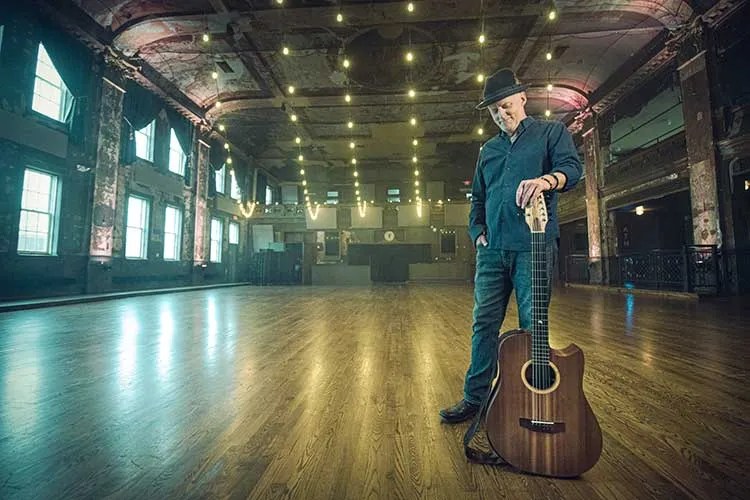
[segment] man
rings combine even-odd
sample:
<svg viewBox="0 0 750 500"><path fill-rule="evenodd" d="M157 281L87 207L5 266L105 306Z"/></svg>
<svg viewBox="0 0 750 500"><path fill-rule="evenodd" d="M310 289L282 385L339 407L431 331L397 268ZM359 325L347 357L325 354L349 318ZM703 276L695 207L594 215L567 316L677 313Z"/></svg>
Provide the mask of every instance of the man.
<svg viewBox="0 0 750 500"><path fill-rule="evenodd" d="M574 187L580 178L582 169L571 135L560 121L539 121L527 116L525 110L527 85L520 84L512 70L506 68L498 71L486 80L483 99L476 109L488 108L501 132L486 142L481 148L473 180L469 233L477 251L474 300L471 361L465 377L463 399L453 406L439 411L444 422L451 423L465 421L476 414L489 390L497 362L498 334L504 319L511 291L515 290L521 329L530 330L532 301L531 292L531 234L524 217L524 209L530 200L544 191L547 204L548 218L546 229L548 277L551 281L559 234L556 213L558 191L566 191Z"/></svg>

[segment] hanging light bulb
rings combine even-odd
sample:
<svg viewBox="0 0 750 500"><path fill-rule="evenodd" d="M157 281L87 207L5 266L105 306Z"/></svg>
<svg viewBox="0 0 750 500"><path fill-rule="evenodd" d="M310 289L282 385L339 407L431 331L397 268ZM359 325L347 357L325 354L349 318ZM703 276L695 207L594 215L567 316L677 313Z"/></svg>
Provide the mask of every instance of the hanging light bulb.
<svg viewBox="0 0 750 500"><path fill-rule="evenodd" d="M552 91L553 89L553 85L550 83L546 85L548 86L546 87L547 91Z"/></svg>
<svg viewBox="0 0 750 500"><path fill-rule="evenodd" d="M407 6L407 7L408 12L413 12L414 10L414 6L413 2L409 2Z"/></svg>
<svg viewBox="0 0 750 500"><path fill-rule="evenodd" d="M477 81L481 83L482 82L483 82L485 77L483 73L479 73L476 78L477 78Z"/></svg>
<svg viewBox="0 0 750 500"><path fill-rule="evenodd" d="M418 162L418 158L416 155L412 157L412 161L413 163L417 163Z"/></svg>
<svg viewBox="0 0 750 500"><path fill-rule="evenodd" d="M419 176L419 170L415 170L414 173L415 176Z"/></svg>
<svg viewBox="0 0 750 500"><path fill-rule="evenodd" d="M209 42L210 40L210 36L208 32L204 32L206 33L203 33L202 38L203 42Z"/></svg>
<svg viewBox="0 0 750 500"><path fill-rule="evenodd" d="M546 117L550 117L551 116L551 112L548 108L546 111L545 109L545 115Z"/></svg>
<svg viewBox="0 0 750 500"><path fill-rule="evenodd" d="M304 169L300 169L300 175L305 175L305 171Z"/></svg>
<svg viewBox="0 0 750 500"><path fill-rule="evenodd" d="M302 183L303 186L306 186L307 184L306 180L303 180Z"/></svg>
<svg viewBox="0 0 750 500"><path fill-rule="evenodd" d="M414 56L412 52L410 51L408 51L405 56L405 57L408 62L412 62L414 58Z"/></svg>
<svg viewBox="0 0 750 500"><path fill-rule="evenodd" d="M353 173L354 177L358 177L358 171L355 170Z"/></svg>
<svg viewBox="0 0 750 500"><path fill-rule="evenodd" d="M276 0L276 3L280 5L284 4L283 3L283 0Z"/></svg>
<svg viewBox="0 0 750 500"><path fill-rule="evenodd" d="M300 137L296 137L295 139L295 143L298 144L302 143L301 142L301 138Z"/></svg>
<svg viewBox="0 0 750 500"><path fill-rule="evenodd" d="M414 89L409 89L408 94L410 98L414 98L416 95L416 93Z"/></svg>
<svg viewBox="0 0 750 500"><path fill-rule="evenodd" d="M289 95L290 94L294 94L296 89L295 88L294 86L290 85L288 88Z"/></svg>
<svg viewBox="0 0 750 500"><path fill-rule="evenodd" d="M418 145L418 141L415 137L412 142L413 146L417 146Z"/></svg>
<svg viewBox="0 0 750 500"><path fill-rule="evenodd" d="M419 189L415 189L415 194L417 195L421 194ZM418 196L417 197L417 201L419 201L422 199Z"/></svg>
<svg viewBox="0 0 750 500"><path fill-rule="evenodd" d="M343 17L342 13L338 13L336 17L337 22L342 23L343 21Z"/></svg>
<svg viewBox="0 0 750 500"><path fill-rule="evenodd" d="M345 58L343 62L343 66L346 68L349 68L350 66L350 60L347 58Z"/></svg>
<svg viewBox="0 0 750 500"><path fill-rule="evenodd" d="M304 190L304 194L307 195L308 194L308 190L305 188Z"/></svg>
<svg viewBox="0 0 750 500"><path fill-rule="evenodd" d="M412 117L410 120L410 124L413 126L416 126L417 122L417 121L416 117Z"/></svg>
<svg viewBox="0 0 750 500"><path fill-rule="evenodd" d="M356 189L355 193L358 197L360 195L360 191L358 189L357 191Z"/></svg>
<svg viewBox="0 0 750 500"><path fill-rule="evenodd" d="M227 157L226 162L226 163L230 165L234 162L233 161L231 157Z"/></svg>
<svg viewBox="0 0 750 500"><path fill-rule="evenodd" d="M357 164L357 160L356 158L352 158L351 161L352 164L355 165Z"/></svg>
<svg viewBox="0 0 750 500"><path fill-rule="evenodd" d="M359 182L357 181L355 181L355 187L359 187Z"/></svg>
<svg viewBox="0 0 750 500"><path fill-rule="evenodd" d="M547 52L546 54L546 58L548 61L552 59L552 54L551 52Z"/></svg>
<svg viewBox="0 0 750 500"><path fill-rule="evenodd" d="M346 94L345 96L345 100L347 103L351 102L351 96L350 94Z"/></svg>
<svg viewBox="0 0 750 500"><path fill-rule="evenodd" d="M349 145L350 149L354 149L356 146L357 145L353 142L349 142L351 143Z"/></svg>
<svg viewBox="0 0 750 500"><path fill-rule="evenodd" d="M216 80L217 78L218 80L218 72L214 71L211 73L212 79Z"/></svg>
<svg viewBox="0 0 750 500"><path fill-rule="evenodd" d="M556 11L553 10L549 12L548 16L549 20L555 20L556 18Z"/></svg>
<svg viewBox="0 0 750 500"><path fill-rule="evenodd" d="M478 135L483 135L484 132L482 127L479 127L477 131Z"/></svg>
<svg viewBox="0 0 750 500"><path fill-rule="evenodd" d="M292 114L290 118L292 122L296 122L297 120L297 116L296 114Z"/></svg>
<svg viewBox="0 0 750 500"><path fill-rule="evenodd" d="M223 132L226 128L224 124L219 124L219 130Z"/></svg>
<svg viewBox="0 0 750 500"><path fill-rule="evenodd" d="M230 148L230 147L229 143L225 143L224 145L224 149L227 150L231 149Z"/></svg>
<svg viewBox="0 0 750 500"><path fill-rule="evenodd" d="M351 129L352 127L353 129L354 123L351 121L350 121L347 123L347 127Z"/></svg>
<svg viewBox="0 0 750 500"><path fill-rule="evenodd" d="M298 157L298 159L300 162L304 161L304 157L301 153Z"/></svg>
<svg viewBox="0 0 750 500"><path fill-rule="evenodd" d="M289 48L286 46L284 46L282 50L283 55L289 55Z"/></svg>
<svg viewBox="0 0 750 500"><path fill-rule="evenodd" d="M217 100L215 104L216 109L217 108L221 108L222 103L220 102L222 101Z"/></svg>
<svg viewBox="0 0 750 500"><path fill-rule="evenodd" d="M479 35L478 40L480 44L484 44L486 40L486 38L484 34L480 34L480 37Z"/></svg>
<svg viewBox="0 0 750 500"><path fill-rule="evenodd" d="M414 183L415 186L419 186L419 182L417 179Z"/></svg>

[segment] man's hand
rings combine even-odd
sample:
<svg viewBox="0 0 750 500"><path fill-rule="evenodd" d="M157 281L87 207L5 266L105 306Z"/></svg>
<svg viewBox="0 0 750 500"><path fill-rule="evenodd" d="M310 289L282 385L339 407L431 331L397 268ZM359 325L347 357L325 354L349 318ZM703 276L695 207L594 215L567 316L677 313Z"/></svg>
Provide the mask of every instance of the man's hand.
<svg viewBox="0 0 750 500"><path fill-rule="evenodd" d="M516 203L519 207L524 208L526 207L530 200L534 199L541 193L549 189L550 185L547 181L541 178L535 178L533 179L523 180L519 185L516 194Z"/></svg>
<svg viewBox="0 0 750 500"><path fill-rule="evenodd" d="M475 243L475 248L479 248L480 245L486 247L488 244L486 237L484 234L480 234L477 239Z"/></svg>

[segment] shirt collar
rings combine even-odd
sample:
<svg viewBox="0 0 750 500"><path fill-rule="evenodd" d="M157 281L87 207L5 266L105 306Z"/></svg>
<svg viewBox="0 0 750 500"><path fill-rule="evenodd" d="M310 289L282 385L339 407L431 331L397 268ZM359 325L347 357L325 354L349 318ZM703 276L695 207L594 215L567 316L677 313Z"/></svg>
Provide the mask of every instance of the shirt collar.
<svg viewBox="0 0 750 500"><path fill-rule="evenodd" d="M535 121L533 117L527 115L519 124L515 132L519 137L523 131ZM500 130L500 134L506 136L510 140L510 135Z"/></svg>

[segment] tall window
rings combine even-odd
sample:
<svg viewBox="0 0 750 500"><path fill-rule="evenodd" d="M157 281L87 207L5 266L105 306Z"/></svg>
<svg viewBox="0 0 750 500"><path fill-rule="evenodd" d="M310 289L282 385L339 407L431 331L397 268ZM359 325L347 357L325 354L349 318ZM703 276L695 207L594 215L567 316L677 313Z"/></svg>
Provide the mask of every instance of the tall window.
<svg viewBox="0 0 750 500"><path fill-rule="evenodd" d="M226 165L222 165L222 169L215 171L215 187L217 193L225 193L226 171Z"/></svg>
<svg viewBox="0 0 750 500"><path fill-rule="evenodd" d="M181 235L182 221L182 211L175 207L167 205L165 215L164 243L163 260L180 260Z"/></svg>
<svg viewBox="0 0 750 500"><path fill-rule="evenodd" d="M235 222L229 222L229 244L239 244L239 224Z"/></svg>
<svg viewBox="0 0 750 500"><path fill-rule="evenodd" d="M268 205L272 205L273 203L273 191L271 187L267 185L266 187L265 200L265 204Z"/></svg>
<svg viewBox="0 0 750 500"><path fill-rule="evenodd" d="M328 191L327 194L327 199L326 203L329 204L338 204L339 200L339 192L337 191Z"/></svg>
<svg viewBox="0 0 750 500"><path fill-rule="evenodd" d="M3 38L4 26L2 25L0 25L0 54L2 51L2 44Z"/></svg>
<svg viewBox="0 0 750 500"><path fill-rule="evenodd" d="M136 153L138 157L148 161L153 161L154 141L155 120L154 120L142 129L135 131Z"/></svg>
<svg viewBox="0 0 750 500"><path fill-rule="evenodd" d="M210 236L211 234L210 245L210 253L209 258L210 262L219 263L221 262L222 246L222 239L223 225L221 219L212 218L211 223Z"/></svg>
<svg viewBox="0 0 750 500"><path fill-rule="evenodd" d="M129 196L127 208L126 241L126 250L125 254L126 258L143 259L147 257L148 224L149 212L149 202L145 199L135 196Z"/></svg>
<svg viewBox="0 0 750 500"><path fill-rule="evenodd" d="M231 185L230 197L234 199L239 200L241 199L241 192L235 176L234 170L230 171Z"/></svg>
<svg viewBox="0 0 750 500"><path fill-rule="evenodd" d="M400 189L398 188L389 188L387 191L387 201L391 203L400 203Z"/></svg>
<svg viewBox="0 0 750 500"><path fill-rule="evenodd" d="M57 121L64 122L68 111L72 102L72 96L63 82L61 78L43 45L40 42L38 50L34 88L34 93L32 103L32 109Z"/></svg>
<svg viewBox="0 0 750 500"><path fill-rule="evenodd" d="M175 133L174 129L171 129L170 138L169 167L170 171L184 176L185 172L186 155L185 155Z"/></svg>
<svg viewBox="0 0 750 500"><path fill-rule="evenodd" d="M18 247L18 253L37 253L50 255L55 254L57 235L57 229L59 225L58 202L58 177L31 169L25 169L20 217Z"/></svg>

